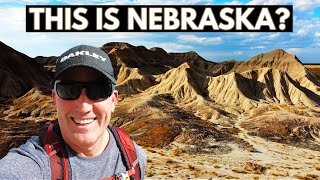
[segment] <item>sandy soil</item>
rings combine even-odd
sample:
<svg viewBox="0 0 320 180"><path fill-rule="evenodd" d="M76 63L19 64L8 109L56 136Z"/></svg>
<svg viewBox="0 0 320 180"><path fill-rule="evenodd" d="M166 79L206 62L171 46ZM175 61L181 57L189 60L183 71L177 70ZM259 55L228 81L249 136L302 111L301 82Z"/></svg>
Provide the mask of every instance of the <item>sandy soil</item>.
<svg viewBox="0 0 320 180"><path fill-rule="evenodd" d="M146 179L211 179L297 179L320 179L320 152L304 149L269 141L259 137L247 135L247 131L239 126L243 120L240 116L236 125L240 130L239 137L253 146L253 150L249 151L239 148L237 144L228 143L227 145L233 149L230 153L217 155L208 153L204 154L189 154L181 152L179 149L185 145L173 142L169 149L145 148L148 156L146 174Z"/></svg>

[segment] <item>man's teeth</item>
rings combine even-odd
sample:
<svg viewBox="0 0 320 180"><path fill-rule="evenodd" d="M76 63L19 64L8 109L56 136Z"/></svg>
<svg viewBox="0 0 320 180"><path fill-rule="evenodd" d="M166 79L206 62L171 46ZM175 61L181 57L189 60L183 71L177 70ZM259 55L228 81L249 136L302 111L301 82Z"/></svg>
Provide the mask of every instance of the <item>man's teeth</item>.
<svg viewBox="0 0 320 180"><path fill-rule="evenodd" d="M95 119L77 119L73 118L74 122L78 124L88 124L92 123Z"/></svg>

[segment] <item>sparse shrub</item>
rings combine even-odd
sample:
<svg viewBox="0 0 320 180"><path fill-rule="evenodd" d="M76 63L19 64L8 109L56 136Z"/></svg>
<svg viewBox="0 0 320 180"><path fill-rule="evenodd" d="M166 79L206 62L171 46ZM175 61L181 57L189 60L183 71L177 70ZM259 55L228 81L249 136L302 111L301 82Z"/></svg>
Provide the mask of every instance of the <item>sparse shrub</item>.
<svg viewBox="0 0 320 180"><path fill-rule="evenodd" d="M175 169L181 168L181 166L177 164L176 164L172 167Z"/></svg>
<svg viewBox="0 0 320 180"><path fill-rule="evenodd" d="M166 163L170 163L168 164L173 163L175 162L171 159L171 158L167 158L166 161Z"/></svg>
<svg viewBox="0 0 320 180"><path fill-rule="evenodd" d="M232 171L236 173L242 173L244 174L249 173L245 171L245 170L237 168L232 169Z"/></svg>
<svg viewBox="0 0 320 180"><path fill-rule="evenodd" d="M224 179L239 179L241 178L229 175L226 175L222 176L218 176L221 177Z"/></svg>
<svg viewBox="0 0 320 180"><path fill-rule="evenodd" d="M192 165L188 164L188 169L193 170L196 168Z"/></svg>
<svg viewBox="0 0 320 180"><path fill-rule="evenodd" d="M152 177L156 174L153 172L149 172L145 175L148 177Z"/></svg>
<svg viewBox="0 0 320 180"><path fill-rule="evenodd" d="M160 173L159 171L159 175L167 175L169 173L165 171L161 171Z"/></svg>
<svg viewBox="0 0 320 180"><path fill-rule="evenodd" d="M218 175L218 173L214 171L210 172L209 171L209 175L211 175L217 177Z"/></svg>
<svg viewBox="0 0 320 180"><path fill-rule="evenodd" d="M248 161L245 165L245 170L250 171L253 173L258 174L264 174L267 168L261 165L249 162Z"/></svg>
<svg viewBox="0 0 320 180"><path fill-rule="evenodd" d="M319 177L319 175L315 174L307 174L306 176L311 178L312 179L318 179Z"/></svg>
<svg viewBox="0 0 320 180"><path fill-rule="evenodd" d="M179 156L181 154L181 150L177 149L175 149L172 154L175 156Z"/></svg>
<svg viewBox="0 0 320 180"><path fill-rule="evenodd" d="M289 175L288 172L281 172L283 171L279 172L281 171L277 171L275 172L271 172L270 175L275 176L288 176Z"/></svg>
<svg viewBox="0 0 320 180"><path fill-rule="evenodd" d="M301 180L310 180L319 179L319 175L313 174L307 174L303 176L299 175L295 175L294 177Z"/></svg>
<svg viewBox="0 0 320 180"><path fill-rule="evenodd" d="M319 171L320 171L320 166L314 168Z"/></svg>
<svg viewBox="0 0 320 180"><path fill-rule="evenodd" d="M249 162L247 162L244 167L244 169L238 168L232 169L232 171L237 173L241 173L248 174L246 173L259 174L264 174L267 168L258 164L253 163Z"/></svg>
<svg viewBox="0 0 320 180"><path fill-rule="evenodd" d="M152 149L148 149L146 150L152 153L156 153L156 151Z"/></svg>
<svg viewBox="0 0 320 180"><path fill-rule="evenodd" d="M293 167L289 166L285 167L288 169L293 169Z"/></svg>

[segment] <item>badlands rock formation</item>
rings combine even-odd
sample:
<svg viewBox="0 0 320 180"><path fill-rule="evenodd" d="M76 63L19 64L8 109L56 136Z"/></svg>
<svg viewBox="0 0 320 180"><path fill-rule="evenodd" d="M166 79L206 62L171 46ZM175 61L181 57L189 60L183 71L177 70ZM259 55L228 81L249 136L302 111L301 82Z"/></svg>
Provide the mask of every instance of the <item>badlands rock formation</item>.
<svg viewBox="0 0 320 180"><path fill-rule="evenodd" d="M15 50L0 42L0 48L1 52L0 57L0 82L1 86L0 91L0 97L5 98L15 98L23 95L34 87L44 86L48 86L50 82L51 78L47 73L45 69L40 65L33 61L33 59Z"/></svg>

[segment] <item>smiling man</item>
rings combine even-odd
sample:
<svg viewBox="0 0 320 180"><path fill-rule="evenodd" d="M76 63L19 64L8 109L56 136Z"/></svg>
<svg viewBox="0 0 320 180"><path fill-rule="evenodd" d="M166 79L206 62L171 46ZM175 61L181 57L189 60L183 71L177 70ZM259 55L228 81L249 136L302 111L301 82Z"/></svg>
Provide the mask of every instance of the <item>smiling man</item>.
<svg viewBox="0 0 320 180"><path fill-rule="evenodd" d="M115 127L109 126L112 112L114 111L118 96L118 92L115 88L116 81L114 77L113 68L110 60L106 53L99 49L91 46L81 45L70 49L61 55L58 59L56 65L56 72L54 78L54 88L52 91L52 95L58 115L58 121L50 123L49 127L40 131L39 136L32 137L23 145L18 148L10 150L7 156L0 160L0 179L121 179L125 179L131 177L131 179L143 179L146 161L146 154L139 146L135 144L123 130Z"/></svg>

